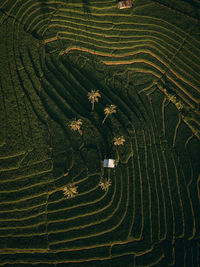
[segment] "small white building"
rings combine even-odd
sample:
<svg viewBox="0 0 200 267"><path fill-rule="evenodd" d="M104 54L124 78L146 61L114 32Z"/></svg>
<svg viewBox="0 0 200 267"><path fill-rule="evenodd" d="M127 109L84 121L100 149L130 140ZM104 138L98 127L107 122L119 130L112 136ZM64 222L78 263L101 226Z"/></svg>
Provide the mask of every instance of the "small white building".
<svg viewBox="0 0 200 267"><path fill-rule="evenodd" d="M104 159L104 168L114 168L115 166L115 160L113 159Z"/></svg>
<svg viewBox="0 0 200 267"><path fill-rule="evenodd" d="M122 0L124 1L120 1L118 4L120 9L129 8L133 7L132 6L132 0Z"/></svg>

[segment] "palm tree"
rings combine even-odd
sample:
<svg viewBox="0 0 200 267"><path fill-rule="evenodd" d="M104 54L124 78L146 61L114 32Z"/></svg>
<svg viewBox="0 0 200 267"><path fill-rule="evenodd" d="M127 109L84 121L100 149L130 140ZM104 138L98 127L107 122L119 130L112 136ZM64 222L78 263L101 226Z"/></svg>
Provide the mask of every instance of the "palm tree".
<svg viewBox="0 0 200 267"><path fill-rule="evenodd" d="M111 104L111 105L105 108L104 109L105 117L103 121L102 120L102 124L103 124L108 116L109 115L115 113L116 113L116 108L117 106L113 104Z"/></svg>
<svg viewBox="0 0 200 267"><path fill-rule="evenodd" d="M75 186L71 183L68 184L68 185L63 188L64 194L67 198L71 198L75 197L76 194L78 194L77 187L78 186Z"/></svg>
<svg viewBox="0 0 200 267"><path fill-rule="evenodd" d="M112 184L110 178L109 178L104 181L101 180L99 184L99 186L100 186L102 190L107 191L111 185Z"/></svg>
<svg viewBox="0 0 200 267"><path fill-rule="evenodd" d="M69 123L69 127L74 131L78 131L81 136L82 134L81 128L80 130L82 124L82 120L80 119L77 120L75 119Z"/></svg>
<svg viewBox="0 0 200 267"><path fill-rule="evenodd" d="M126 139L122 136L118 137L114 137L113 141L114 139L114 145L117 146L124 145L125 140Z"/></svg>
<svg viewBox="0 0 200 267"><path fill-rule="evenodd" d="M101 93L100 95L99 90L94 91L96 90L91 90L91 92L88 92L88 98L89 100L92 104L92 112L94 110L94 106L95 102L97 102L100 100L97 98L101 97Z"/></svg>

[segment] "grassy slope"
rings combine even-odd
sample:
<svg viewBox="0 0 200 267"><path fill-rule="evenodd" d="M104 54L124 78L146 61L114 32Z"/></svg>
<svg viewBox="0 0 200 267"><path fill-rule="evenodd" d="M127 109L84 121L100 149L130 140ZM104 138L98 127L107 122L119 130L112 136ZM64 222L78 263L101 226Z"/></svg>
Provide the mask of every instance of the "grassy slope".
<svg viewBox="0 0 200 267"><path fill-rule="evenodd" d="M199 123L199 88L200 74L199 5L198 1L181 1L149 0L135 1L132 9L119 10L115 0L107 1L104 5L99 1L30 1L1 0L0 5L0 22L2 41L0 45L1 56L0 115L0 265L15 266L29 266L36 263L45 266L53 263L61 266L116 266L198 266L200 225L199 206L199 140L200 136ZM112 184L108 192L104 193L98 185L102 173L101 160L106 157L116 158L119 154L119 163L115 170L103 173L110 176ZM74 182L78 187L79 196L67 201L61 189L69 182ZM95 107L95 112L91 112L91 106L87 99L87 94L92 88L99 89L102 96L99 103ZM83 137L71 132L67 125L73 117L83 119ZM104 106L114 103L117 107L117 113L112 116L102 125ZM113 147L113 138L117 135L123 135L126 140L125 145L117 150Z"/></svg>

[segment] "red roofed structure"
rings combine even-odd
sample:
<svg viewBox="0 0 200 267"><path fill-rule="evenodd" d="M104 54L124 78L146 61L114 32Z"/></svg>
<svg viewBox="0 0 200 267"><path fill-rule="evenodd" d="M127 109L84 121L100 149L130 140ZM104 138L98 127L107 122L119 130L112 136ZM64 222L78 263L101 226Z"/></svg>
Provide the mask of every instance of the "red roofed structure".
<svg viewBox="0 0 200 267"><path fill-rule="evenodd" d="M124 1L120 1L119 4L119 8L122 9L127 8L131 8L132 6L132 0L122 0Z"/></svg>

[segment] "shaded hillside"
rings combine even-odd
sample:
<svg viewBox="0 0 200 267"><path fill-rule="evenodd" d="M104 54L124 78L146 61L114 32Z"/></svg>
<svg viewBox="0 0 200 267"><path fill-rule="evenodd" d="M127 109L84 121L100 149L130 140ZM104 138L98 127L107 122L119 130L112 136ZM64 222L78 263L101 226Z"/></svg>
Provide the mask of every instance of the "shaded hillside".
<svg viewBox="0 0 200 267"><path fill-rule="evenodd" d="M33 264L41 266L131 266L199 266L200 208L199 202L200 170L200 105L199 95L200 89L200 53L199 0L187 1L143 0L135 0L131 9L119 10L115 0L106 1L88 0L37 0L0 0L0 69L1 73L0 90L0 265L11 266L29 266ZM93 113L87 95L92 89L99 90L101 96ZM78 194L69 200L63 193L64 187L70 184L76 185ZM70 129L69 124L74 118L83 120L82 135ZM102 160L109 157L118 160L115 169L103 170ZM104 107L112 104L117 105L117 112L109 116L103 125ZM112 140L116 136L123 136L126 141L124 146L115 147ZM111 185L106 192L101 189L98 182L110 177Z"/></svg>

